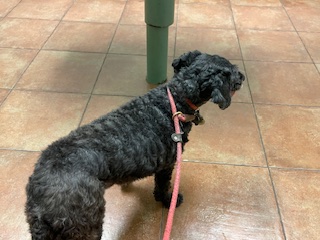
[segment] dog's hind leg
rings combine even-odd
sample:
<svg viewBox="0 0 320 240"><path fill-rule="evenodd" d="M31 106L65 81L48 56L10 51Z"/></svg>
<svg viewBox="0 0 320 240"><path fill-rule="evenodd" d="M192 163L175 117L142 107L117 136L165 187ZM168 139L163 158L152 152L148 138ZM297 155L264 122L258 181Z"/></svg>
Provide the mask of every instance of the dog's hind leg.
<svg viewBox="0 0 320 240"><path fill-rule="evenodd" d="M104 194L105 189L104 184L95 177L79 171L57 176L53 175L49 176L40 174L32 176L27 187L27 192L28 198L26 208L27 219L30 226L30 230L33 240L99 240L101 239L105 205Z"/></svg>
<svg viewBox="0 0 320 240"><path fill-rule="evenodd" d="M156 201L161 201L166 208L169 208L170 206L171 201L172 193L169 192L170 186L170 182L173 170L173 167L172 167L161 170L155 174L155 181L154 196ZM183 195L179 193L178 196L176 206L177 208L183 201Z"/></svg>

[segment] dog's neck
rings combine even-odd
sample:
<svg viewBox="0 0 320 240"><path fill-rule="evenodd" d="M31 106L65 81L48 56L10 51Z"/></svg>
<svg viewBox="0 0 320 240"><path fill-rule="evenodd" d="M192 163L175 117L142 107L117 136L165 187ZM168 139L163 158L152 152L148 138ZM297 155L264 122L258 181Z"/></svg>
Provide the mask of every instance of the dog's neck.
<svg viewBox="0 0 320 240"><path fill-rule="evenodd" d="M186 98L185 100L188 105L194 112L194 114L190 115L189 114L185 114L190 120L191 121L196 125L200 125L204 124L204 120L202 116L200 114L199 107L206 103L208 101L203 101L199 106L195 105L190 99Z"/></svg>
<svg viewBox="0 0 320 240"><path fill-rule="evenodd" d="M204 124L204 120L202 116L200 114L199 107L205 103L205 102L201 104L198 106L193 103L192 102L190 99L186 98L185 100L188 105L194 112L193 114L184 114L185 118L185 122L192 122L196 125L200 125Z"/></svg>
<svg viewBox="0 0 320 240"><path fill-rule="evenodd" d="M186 102L192 110L196 111L196 109L197 111L199 107L197 106L193 103L192 102L190 99L186 98Z"/></svg>
<svg viewBox="0 0 320 240"><path fill-rule="evenodd" d="M197 111L201 106L205 104L208 100L202 100L201 103L197 104L194 104L190 99L186 98L185 100L188 105L193 111Z"/></svg>
<svg viewBox="0 0 320 240"><path fill-rule="evenodd" d="M185 107L189 106L189 110L185 109L186 112L178 112L182 114L183 114L185 118L183 121L184 122L192 122L196 125L203 124L204 122L204 120L202 116L200 115L199 108L201 106L207 102L207 100L202 99L197 102L193 102L191 99L186 96L182 96L186 94L185 93L177 88L177 86L173 85L169 86L171 87L167 86L167 87L171 88L173 95L176 99L180 99L177 101ZM179 96L178 92L183 92Z"/></svg>

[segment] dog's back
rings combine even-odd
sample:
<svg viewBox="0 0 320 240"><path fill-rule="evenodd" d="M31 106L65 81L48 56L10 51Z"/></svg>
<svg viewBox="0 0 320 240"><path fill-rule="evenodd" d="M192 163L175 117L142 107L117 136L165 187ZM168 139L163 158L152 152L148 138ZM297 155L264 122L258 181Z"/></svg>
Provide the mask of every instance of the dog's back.
<svg viewBox="0 0 320 240"><path fill-rule="evenodd" d="M105 202L103 196L105 188L115 184L121 184L133 181L153 174L170 160L174 161L174 143L170 140L171 128L171 119L163 116L164 112L159 110L164 101L156 93L163 90L156 89L142 98L137 98L114 111L96 120L73 131L67 136L56 141L43 151L30 178L26 189L27 193L26 214L33 240L68 239L92 240L101 238L101 231L104 214L104 206ZM159 119L155 127L152 119ZM170 115L170 108L165 111ZM132 134L133 128L137 133ZM164 133L168 130L169 136Z"/></svg>

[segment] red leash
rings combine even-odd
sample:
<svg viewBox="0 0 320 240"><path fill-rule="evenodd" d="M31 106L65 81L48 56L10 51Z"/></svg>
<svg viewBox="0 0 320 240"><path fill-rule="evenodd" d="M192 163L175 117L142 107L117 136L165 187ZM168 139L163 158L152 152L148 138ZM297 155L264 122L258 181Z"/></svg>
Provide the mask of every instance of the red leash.
<svg viewBox="0 0 320 240"><path fill-rule="evenodd" d="M180 179L180 174L182 158L182 141L176 139L179 139L179 134L181 138L181 131L179 123L179 117L182 121L183 117L183 115L181 112L177 112L176 106L172 95L168 87L167 88L168 97L169 99L173 116L174 125L175 129L175 134L172 135L173 140L177 142L177 154L176 169L176 173L173 191L169 210L167 220L166 226L163 238L163 240L169 240L170 238L171 231L172 227L174 214L176 206L178 194Z"/></svg>

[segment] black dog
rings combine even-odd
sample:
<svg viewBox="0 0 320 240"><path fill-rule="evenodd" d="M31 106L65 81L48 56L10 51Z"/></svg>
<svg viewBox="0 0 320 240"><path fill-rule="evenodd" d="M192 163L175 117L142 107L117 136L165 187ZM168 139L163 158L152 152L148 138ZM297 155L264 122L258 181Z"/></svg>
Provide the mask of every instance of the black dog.
<svg viewBox="0 0 320 240"><path fill-rule="evenodd" d="M92 122L73 131L67 136L53 143L43 152L27 185L27 201L25 210L33 240L67 239L80 240L101 239L105 201L103 197L105 189L114 184L123 184L155 174L154 196L157 201L161 201L165 207L169 207L171 198L169 191L171 176L176 160L176 144L171 138L174 128L169 100L167 94L167 87L170 89L176 103L177 109L187 115L194 115L195 124L199 118L196 108L210 100L219 105L220 109L225 109L231 104L231 97L235 91L239 90L245 78L243 74L239 72L237 67L225 59L216 55L201 54L198 50L184 54L172 63L175 72L173 80L152 90L142 97L138 97L112 112ZM192 122L181 122L183 145L187 142ZM177 206L182 202L182 195L179 194Z"/></svg>

